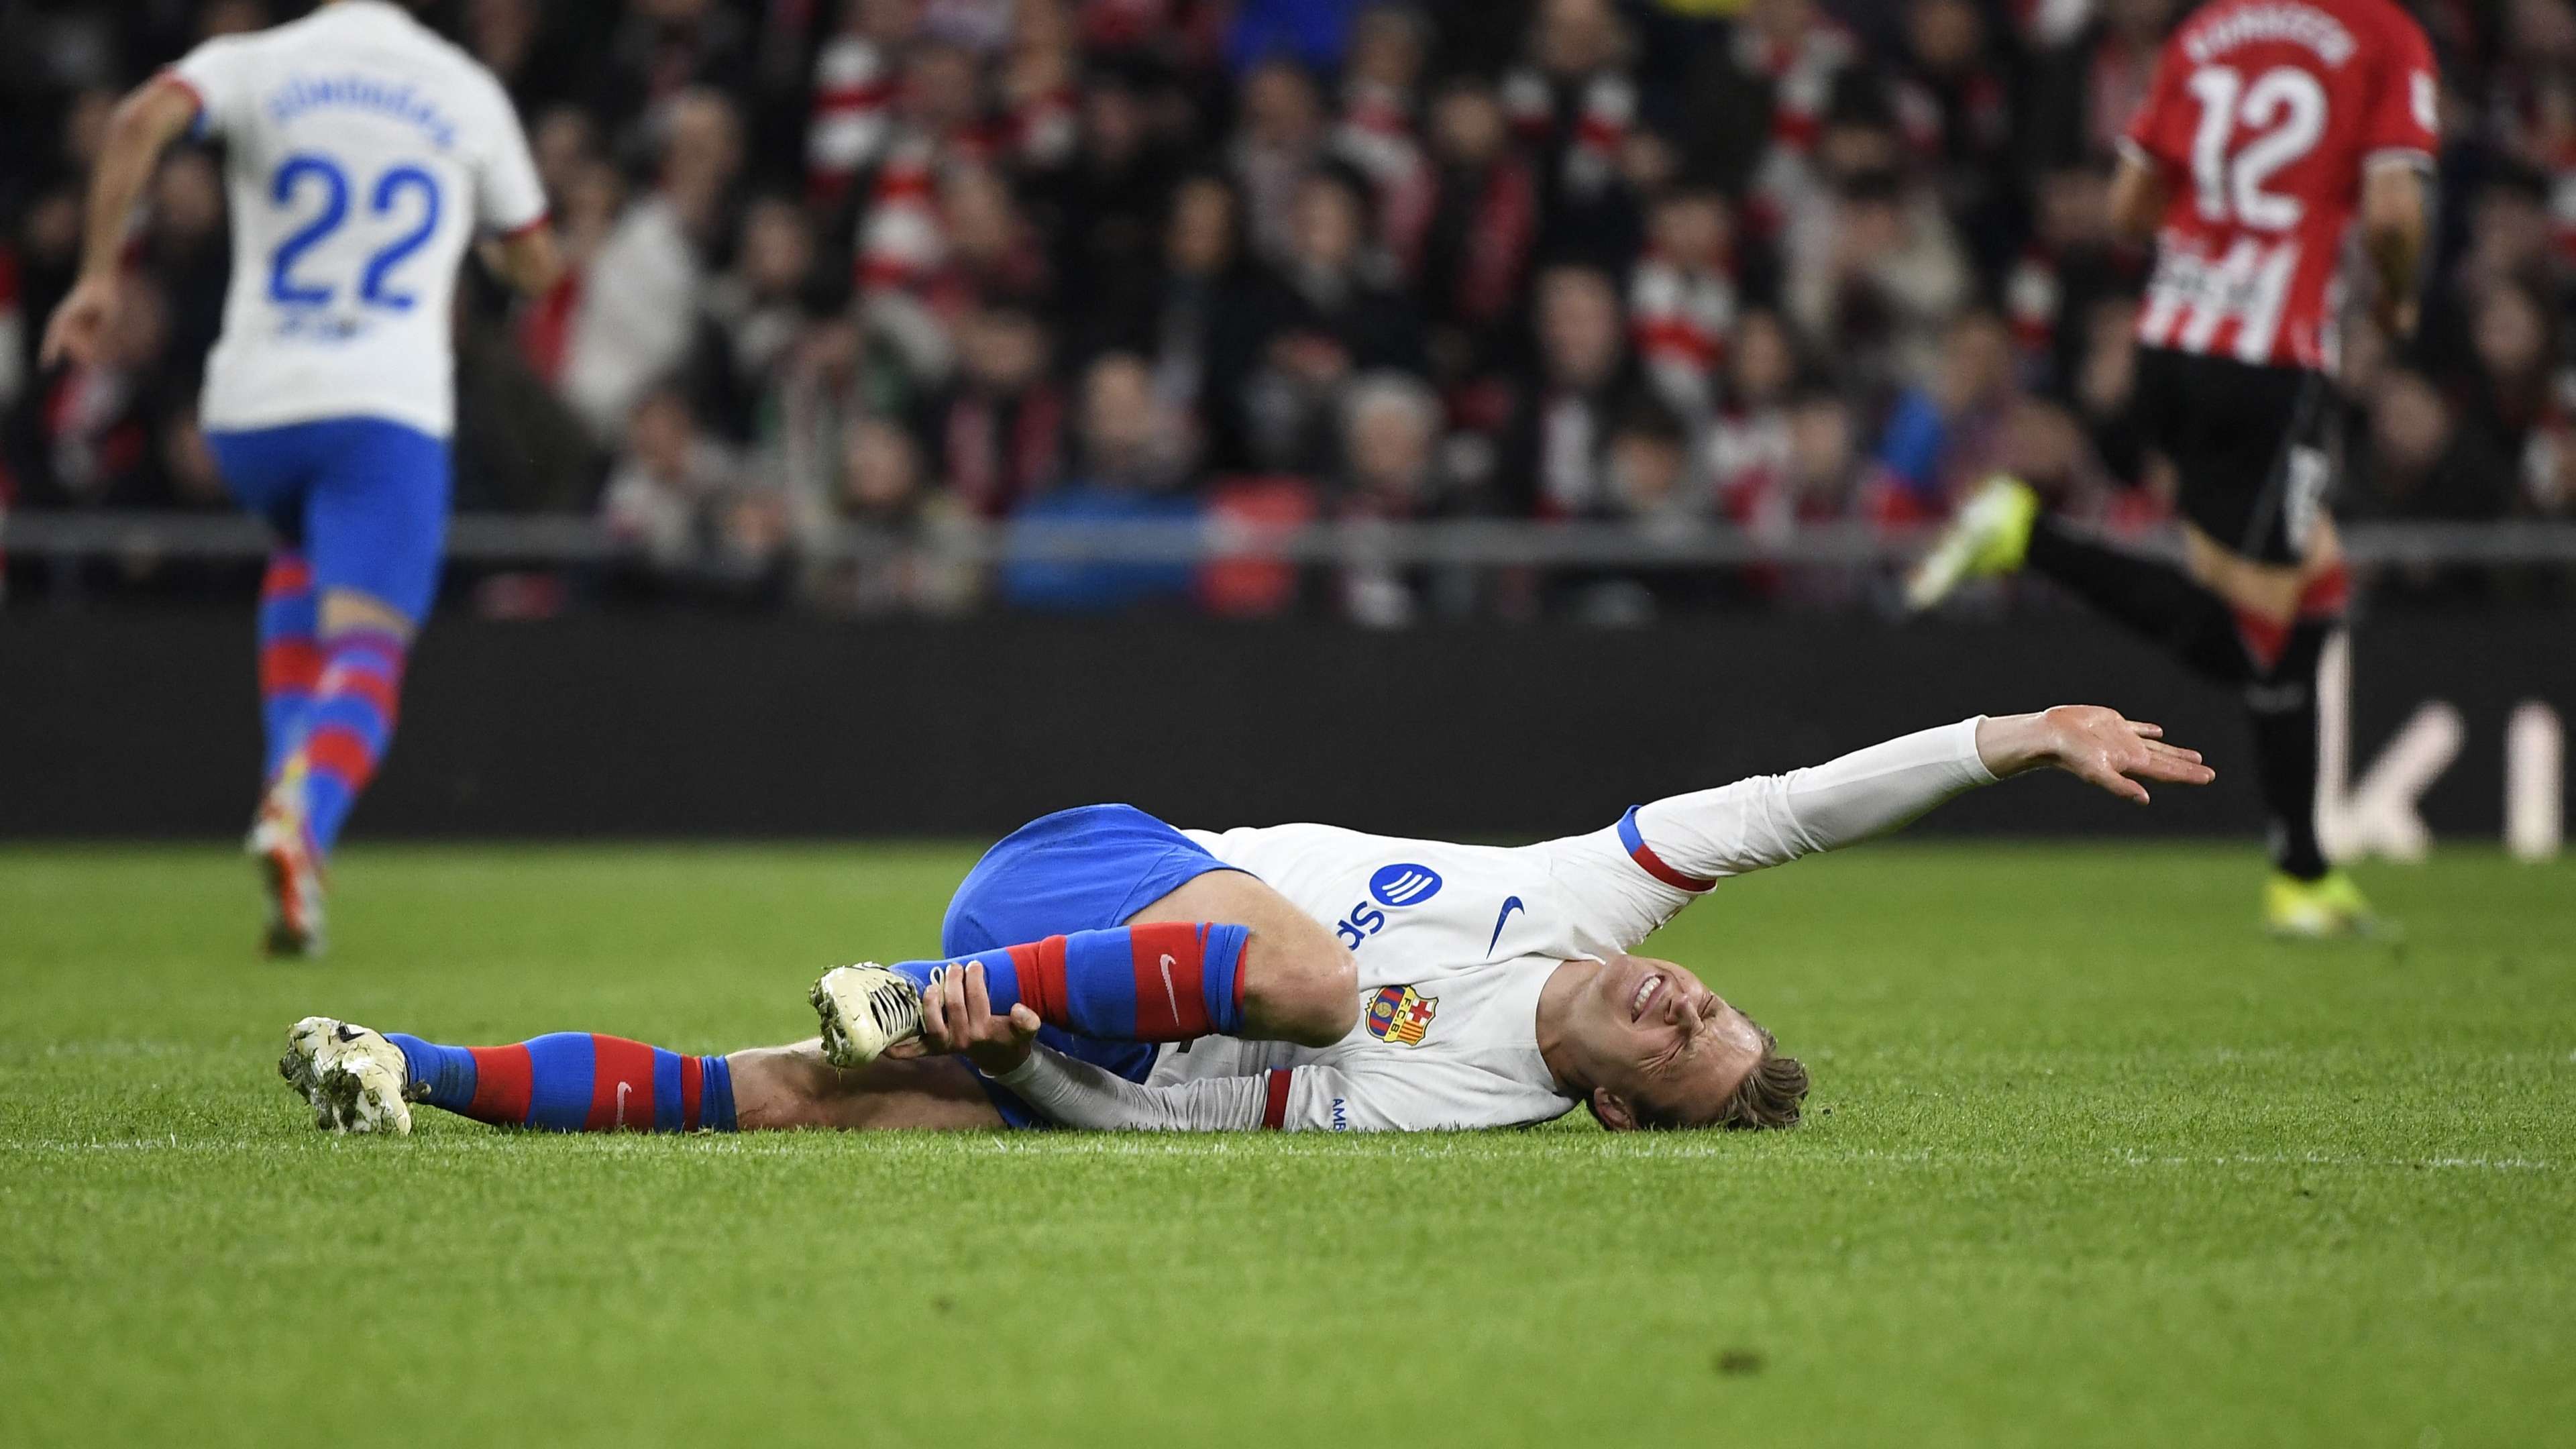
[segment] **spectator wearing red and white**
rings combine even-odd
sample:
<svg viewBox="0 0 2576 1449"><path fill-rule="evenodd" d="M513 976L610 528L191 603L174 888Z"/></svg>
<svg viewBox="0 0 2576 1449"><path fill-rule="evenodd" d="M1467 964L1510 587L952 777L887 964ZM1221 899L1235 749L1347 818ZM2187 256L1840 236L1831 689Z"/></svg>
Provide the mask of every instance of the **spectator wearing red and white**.
<svg viewBox="0 0 2576 1449"><path fill-rule="evenodd" d="M1694 183L1677 186L1655 200L1648 219L1648 249L1631 276L1629 312L1632 344L1650 383L1666 405L1688 422L1706 417L1714 403L1718 373L1724 363L1737 316L1738 292L1734 271L1731 216L1724 198L1712 187Z"/></svg>
<svg viewBox="0 0 2576 1449"><path fill-rule="evenodd" d="M1335 582L1341 610L1351 621L1371 628L1403 627L1416 622L1428 580L1389 559L1379 545L1382 533L1366 524L1416 518L1433 512L1442 490L1439 468L1442 413L1437 397L1420 380L1400 372L1382 371L1356 376L1344 391L1340 411L1340 484L1333 511L1346 522L1361 525L1345 530L1350 544Z"/></svg>
<svg viewBox="0 0 2576 1449"><path fill-rule="evenodd" d="M843 0L839 27L817 47L806 141L808 194L823 201L843 195L858 176L881 160L892 140L899 80L904 52L919 29L919 0Z"/></svg>
<svg viewBox="0 0 2576 1449"><path fill-rule="evenodd" d="M1752 0L1732 35L1732 58L1739 73L1768 85L1770 100L1762 158L1752 172L1746 222L1755 233L1777 232L1817 183L1809 160L1823 135L1841 78L1859 62L1861 51L1856 39L1811 0Z"/></svg>
<svg viewBox="0 0 2576 1449"><path fill-rule="evenodd" d="M861 212L854 281L862 295L918 286L944 260L945 244L937 191L941 174L952 165L982 162L990 156L992 139L984 123L980 70L973 54L955 45L923 40L908 52L894 133L875 176L866 208Z"/></svg>
<svg viewBox="0 0 2576 1449"><path fill-rule="evenodd" d="M1800 387L1779 406L1780 447L1756 469L1722 482L1721 506L1727 517L1767 544L1785 544L1803 530L1860 520L1888 526L1875 505L1885 492L1878 469L1862 454L1850 401L1830 387L1812 383ZM1742 585L1759 598L1814 607L1846 605L1866 587L1869 570L1846 565L1795 565L1770 563L1748 566L1741 574Z"/></svg>
<svg viewBox="0 0 2576 1449"><path fill-rule="evenodd" d="M664 385L649 392L638 402L625 434L624 445L600 501L601 521L611 536L661 570L679 570L692 565L717 542L726 505L743 480L735 459L716 440L704 434L684 392Z"/></svg>
<svg viewBox="0 0 2576 1449"><path fill-rule="evenodd" d="M1623 150L1636 123L1638 88L1626 73L1628 38L1608 0L1544 0L1533 19L1529 63L1506 76L1499 97L1516 136L1545 159L1549 194L1582 203L1602 197L1620 179Z"/></svg>
<svg viewBox="0 0 2576 1449"><path fill-rule="evenodd" d="M1505 441L1500 469L1506 497L1524 511L1545 519L1595 516L1608 502L1607 452L1612 429L1637 392L1616 283L1605 271L1586 265L1558 265L1539 273L1534 291L1534 328L1538 345L1537 383Z"/></svg>
<svg viewBox="0 0 2576 1449"><path fill-rule="evenodd" d="M2004 278L2003 307L2016 343L2028 357L2058 361L2061 376L2082 340L2065 335L2065 319L2081 317L2108 292L2131 290L2142 260L2136 249L2120 244L2109 228L2107 180L2095 166L2073 166L2051 170L2033 187L2034 216L2027 242Z"/></svg>
<svg viewBox="0 0 2576 1449"><path fill-rule="evenodd" d="M625 184L618 169L596 157L578 164L560 187L549 185L565 269L554 288L520 311L516 326L519 349L540 379L560 390L575 317L579 315L587 281L626 204Z"/></svg>
<svg viewBox="0 0 2576 1449"><path fill-rule="evenodd" d="M659 184L654 192L628 206L587 267L569 325L559 382L566 400L601 439L616 439L648 387L678 369L696 332L705 282L703 259L720 240L724 203L741 161L740 126L732 104L718 92L698 90L677 97L666 107Z"/></svg>
<svg viewBox="0 0 2576 1449"><path fill-rule="evenodd" d="M1078 57L1074 25L1060 0L1020 0L1014 10L1010 46L1001 61L999 84L1001 108L993 144L997 153L1025 171L1048 171L1071 161L1079 144Z"/></svg>
<svg viewBox="0 0 2576 1449"><path fill-rule="evenodd" d="M1787 465L1790 443L1788 408L1799 371L1794 341L1778 313L1759 308L1743 316L1725 371L1721 407L1706 434L1705 451L1718 509L1741 523L1760 514L1760 495Z"/></svg>
<svg viewBox="0 0 2576 1449"><path fill-rule="evenodd" d="M1380 245L1403 277L1416 276L1422 240L1436 196L1432 167L1414 127L1415 94L1426 46L1425 22L1413 11L1381 5L1364 13L1357 24L1347 65L1341 116L1330 143L1335 154L1363 174L1371 184Z"/></svg>
<svg viewBox="0 0 2576 1449"><path fill-rule="evenodd" d="M1540 214L1539 183L1529 163L1511 146L1502 110L1492 89L1480 81L1460 78L1443 87L1431 110L1436 192L1417 271L1417 290L1433 333L1432 362L1445 385L1470 385L1499 370L1515 339L1511 336L1536 246ZM1460 409L1460 422L1489 431L1499 427L1509 410L1507 396Z"/></svg>
<svg viewBox="0 0 2576 1449"><path fill-rule="evenodd" d="M1910 149L1923 158L1963 166L1992 166L1991 180L1999 185L2008 174L2012 121L2011 99L2002 71L1989 54L1983 16L1972 0L1912 0L1905 14L1905 51L1901 75L1893 89L1900 130Z"/></svg>
<svg viewBox="0 0 2576 1449"><path fill-rule="evenodd" d="M947 167L937 190L935 256L905 279L908 295L924 305L932 317L951 325L981 298L998 296L1034 300L1044 297L1051 284L1048 260L1001 171L988 164L963 162Z"/></svg>
<svg viewBox="0 0 2576 1449"><path fill-rule="evenodd" d="M46 476L63 500L86 506L133 506L153 502L152 406L167 352L167 302L159 287L143 276L128 276L109 341L95 361L62 367L42 400L40 418Z"/></svg>
<svg viewBox="0 0 2576 1449"><path fill-rule="evenodd" d="M972 511L998 519L1060 478L1067 411L1062 395L1048 379L1049 339L1041 322L1023 307L1000 304L980 307L966 315L955 329L959 366L956 384L931 408L924 433L933 468L940 482Z"/></svg>

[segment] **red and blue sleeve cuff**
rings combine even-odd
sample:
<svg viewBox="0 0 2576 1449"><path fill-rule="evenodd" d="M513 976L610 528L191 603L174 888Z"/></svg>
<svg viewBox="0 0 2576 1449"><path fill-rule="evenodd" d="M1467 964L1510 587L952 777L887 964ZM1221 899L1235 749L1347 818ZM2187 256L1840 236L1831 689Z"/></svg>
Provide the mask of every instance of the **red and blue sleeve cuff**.
<svg viewBox="0 0 2576 1449"><path fill-rule="evenodd" d="M1617 830L1622 846L1641 869L1660 882L1677 890L1695 894L1713 889L1716 881L1683 873L1663 860L1644 840L1637 823L1638 807L1631 806L1618 822Z"/></svg>

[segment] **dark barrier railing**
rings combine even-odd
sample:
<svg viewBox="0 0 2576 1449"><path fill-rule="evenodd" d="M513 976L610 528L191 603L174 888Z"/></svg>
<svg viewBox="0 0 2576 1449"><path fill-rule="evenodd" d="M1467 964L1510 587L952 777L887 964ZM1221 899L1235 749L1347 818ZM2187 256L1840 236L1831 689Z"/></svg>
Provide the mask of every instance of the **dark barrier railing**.
<svg viewBox="0 0 2576 1449"><path fill-rule="evenodd" d="M1040 812L1088 800L1127 799L1193 826L1317 818L1390 833L1518 836L1595 827L1641 799L1812 762L1907 729L1965 716L2088 699L2157 719L2210 753L2223 778L2209 791L2164 790L2152 810L2121 809L2062 779L1979 793L1936 817L1935 829L2252 836L2258 819L2240 701L2185 674L2156 650L2080 614L1900 626L1857 615L1746 614L1627 630L1455 623L1387 633L1314 622L1056 621L1003 615L949 623L667 613L584 613L542 622L445 620L423 636L406 688L401 736L357 818L357 836L992 835ZM0 836L226 835L245 823L259 754L248 610L0 612ZM2439 841L2497 839L2514 790L2564 803L2563 775L2548 772L2557 720L2576 712L2576 609L2414 614L2379 607L2361 623L2330 703L2338 798L2347 793L2393 841L2418 821Z"/></svg>

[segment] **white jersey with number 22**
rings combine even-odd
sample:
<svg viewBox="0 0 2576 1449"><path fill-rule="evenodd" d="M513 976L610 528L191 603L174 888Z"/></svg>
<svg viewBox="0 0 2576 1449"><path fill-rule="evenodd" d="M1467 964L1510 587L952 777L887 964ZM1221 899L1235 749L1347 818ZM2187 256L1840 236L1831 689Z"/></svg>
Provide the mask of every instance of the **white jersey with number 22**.
<svg viewBox="0 0 2576 1449"><path fill-rule="evenodd" d="M203 43L166 73L198 98L200 133L224 141L234 260L221 337L208 360L201 421L210 429L241 430L344 417L380 417L444 437L453 427L452 295L461 255L478 229L509 233L543 221L546 201L512 104L490 72L387 0L341 0L291 24Z"/></svg>

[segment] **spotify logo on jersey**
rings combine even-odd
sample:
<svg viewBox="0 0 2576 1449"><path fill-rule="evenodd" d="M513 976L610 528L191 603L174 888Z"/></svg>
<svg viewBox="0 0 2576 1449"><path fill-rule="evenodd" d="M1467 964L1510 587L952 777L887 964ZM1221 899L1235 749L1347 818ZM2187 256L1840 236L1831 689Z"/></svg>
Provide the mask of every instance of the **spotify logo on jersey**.
<svg viewBox="0 0 2576 1449"><path fill-rule="evenodd" d="M1442 884L1441 877L1427 867L1409 862L1384 866L1372 875L1369 884L1370 895L1379 903L1388 907L1407 907L1426 901L1438 892Z"/></svg>

